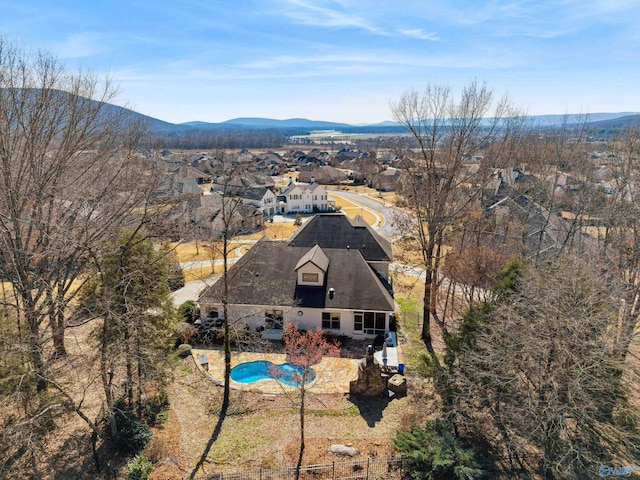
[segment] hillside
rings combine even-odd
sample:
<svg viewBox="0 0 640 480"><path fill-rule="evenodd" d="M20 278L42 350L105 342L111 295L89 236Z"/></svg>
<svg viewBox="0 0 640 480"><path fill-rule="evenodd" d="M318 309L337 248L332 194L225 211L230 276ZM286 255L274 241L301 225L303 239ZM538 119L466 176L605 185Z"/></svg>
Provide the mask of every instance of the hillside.
<svg viewBox="0 0 640 480"><path fill-rule="evenodd" d="M163 136L190 135L209 132L247 131L247 133L253 130L272 131L284 136L308 133L314 130L336 130L346 133L370 133L374 134L391 133L400 133L404 131L398 123L390 121L367 125L357 125L319 120L311 120L303 118L294 118L282 120L258 117L240 117L220 122L192 121L179 124L172 123L140 113L128 108L112 104L106 104L105 112L126 112L132 120L146 125L151 136ZM640 112L621 112L619 113L596 113L585 115L574 114L562 115L546 115L528 116L527 119L540 126L552 127L560 125L564 122L575 123L587 120L590 128L605 130L615 130L625 128L636 123L640 120Z"/></svg>

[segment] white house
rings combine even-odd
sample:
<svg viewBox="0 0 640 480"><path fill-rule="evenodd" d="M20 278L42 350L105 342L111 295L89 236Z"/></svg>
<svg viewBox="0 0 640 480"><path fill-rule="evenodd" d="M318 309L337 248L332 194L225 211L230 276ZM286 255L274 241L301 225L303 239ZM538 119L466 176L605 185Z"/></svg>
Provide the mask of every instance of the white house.
<svg viewBox="0 0 640 480"><path fill-rule="evenodd" d="M310 184L303 184L295 183L290 176L288 185L282 189L279 196L282 213L304 213L325 212L332 211L335 206L335 202L329 199L325 187L316 183L313 177Z"/></svg>
<svg viewBox="0 0 640 480"><path fill-rule="evenodd" d="M342 230L345 235L329 241L332 245L322 245L323 239L311 246L305 244L305 235L297 235L289 242L260 240L229 270L229 320L268 332L275 339L285 323L292 323L303 329L319 328L329 333L361 339L373 338L388 331L395 309L392 289L387 279L381 272L388 271L389 256L390 248L387 241L371 234L372 230L339 214L314 216L300 231L310 226L309 234L318 231ZM218 282L208 289L199 299L203 320L220 317L222 310L221 295L223 286ZM381 242L377 249L372 245ZM344 242L351 241L353 246Z"/></svg>
<svg viewBox="0 0 640 480"><path fill-rule="evenodd" d="M278 201L276 195L269 189L265 187L255 187L244 190L240 195L245 205L251 205L259 209L266 216L270 216L278 213Z"/></svg>

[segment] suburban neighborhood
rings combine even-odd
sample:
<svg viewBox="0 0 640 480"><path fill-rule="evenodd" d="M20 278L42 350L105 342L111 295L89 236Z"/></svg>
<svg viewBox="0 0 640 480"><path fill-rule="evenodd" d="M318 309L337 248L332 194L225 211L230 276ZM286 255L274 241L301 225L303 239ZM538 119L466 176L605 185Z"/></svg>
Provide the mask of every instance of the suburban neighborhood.
<svg viewBox="0 0 640 480"><path fill-rule="evenodd" d="M374 3L316 0L229 2L31 2L5 2L0 37L0 479L65 480L540 480L636 477L640 474L640 99L637 86L638 2L430 2Z"/></svg>

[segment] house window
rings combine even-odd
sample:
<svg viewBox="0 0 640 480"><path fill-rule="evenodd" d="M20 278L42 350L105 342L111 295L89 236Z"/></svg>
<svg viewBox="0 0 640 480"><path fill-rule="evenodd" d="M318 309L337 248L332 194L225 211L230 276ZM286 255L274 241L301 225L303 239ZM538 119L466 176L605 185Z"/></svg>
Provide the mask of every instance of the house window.
<svg viewBox="0 0 640 480"><path fill-rule="evenodd" d="M363 312L354 312L354 331L358 331L359 332L363 330L363 326L364 314Z"/></svg>
<svg viewBox="0 0 640 480"><path fill-rule="evenodd" d="M305 282L318 282L318 274L316 273L302 273L302 281Z"/></svg>
<svg viewBox="0 0 640 480"><path fill-rule="evenodd" d="M217 309L213 308L214 309L210 309L207 315L207 318L215 319L219 317L219 314Z"/></svg>
<svg viewBox="0 0 640 480"><path fill-rule="evenodd" d="M364 329L364 333L371 335L384 334L386 330L386 314L383 312L355 312L354 321L354 331L356 328L356 323L358 320L358 316L362 314L362 318Z"/></svg>
<svg viewBox="0 0 640 480"><path fill-rule="evenodd" d="M340 330L340 313L336 312L322 312L322 329Z"/></svg>
<svg viewBox="0 0 640 480"><path fill-rule="evenodd" d="M283 310L266 310L265 313L265 325L267 329L283 329Z"/></svg>

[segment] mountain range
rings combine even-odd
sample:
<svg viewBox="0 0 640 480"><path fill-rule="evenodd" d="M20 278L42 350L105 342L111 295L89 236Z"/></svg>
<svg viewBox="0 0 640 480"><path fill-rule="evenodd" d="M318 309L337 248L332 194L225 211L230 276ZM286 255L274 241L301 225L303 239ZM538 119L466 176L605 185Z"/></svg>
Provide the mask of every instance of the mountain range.
<svg viewBox="0 0 640 480"><path fill-rule="evenodd" d="M152 135L174 135L202 131L277 130L286 135L301 134L316 130L338 130L344 133L400 133L405 131L398 122L388 121L365 125L355 125L344 123L296 118L282 120L256 117L244 117L231 119L220 123L200 121L193 121L177 124L171 123L130 110L120 106L109 104L108 109L125 109L135 119L147 125ZM528 116L527 119L544 127L552 127L567 123L577 123L587 121L589 126L595 129L610 129L623 128L636 123L640 123L640 112L621 112L617 113L594 113L586 115L579 114L557 115L544 115Z"/></svg>
<svg viewBox="0 0 640 480"><path fill-rule="evenodd" d="M210 131L266 129L279 130L296 130L309 132L315 130L338 130L345 133L385 133L404 132L403 128L397 122L389 121L365 125L355 125L344 123L296 118L282 120L256 117L248 117L236 118L217 123L201 121L192 121L178 124L174 124L151 117L142 115L132 111L134 115L140 115L141 119L147 123L152 134L170 134L184 133L190 131ZM570 124L587 121L589 127L597 129L609 129L622 128L640 122L640 112L620 112L618 113L596 113L585 115L579 114L557 115L544 115L528 116L527 119L544 127L553 127L566 123Z"/></svg>

